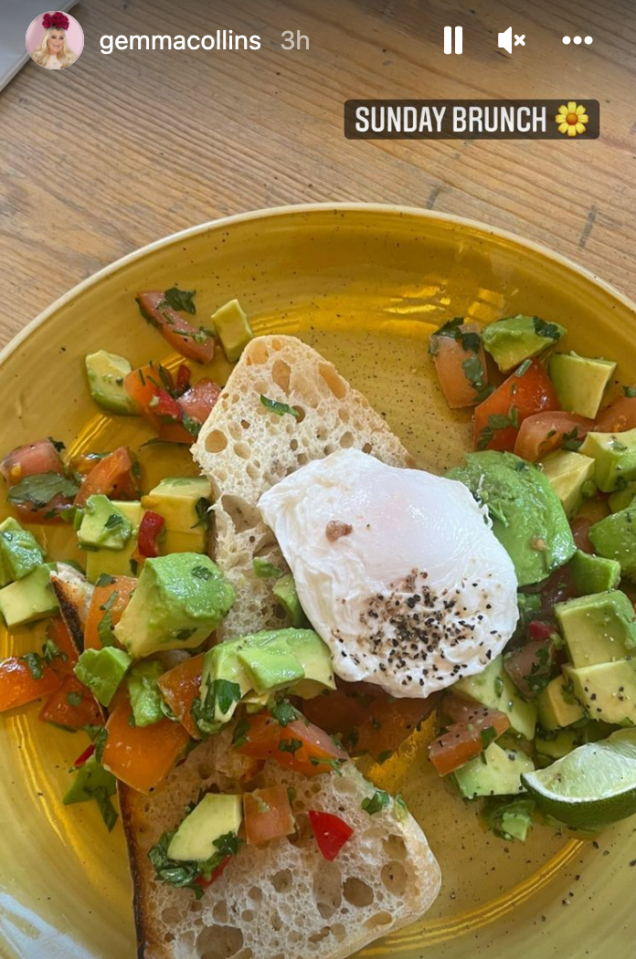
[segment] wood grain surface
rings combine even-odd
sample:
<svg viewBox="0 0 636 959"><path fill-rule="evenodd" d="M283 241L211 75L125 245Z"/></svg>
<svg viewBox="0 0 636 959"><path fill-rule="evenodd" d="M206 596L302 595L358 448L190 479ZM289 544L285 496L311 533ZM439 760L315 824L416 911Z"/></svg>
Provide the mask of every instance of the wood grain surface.
<svg viewBox="0 0 636 959"><path fill-rule="evenodd" d="M51 73L30 62L0 95L0 261L4 278L0 345L62 293L116 258L176 230L230 213L277 205L315 201L371 201L413 205L474 218L542 242L577 260L636 299L636 107L633 97L636 62L636 8L631 0L536 0L531 4L477 0L442 2L402 0L84 0L72 11L85 29L85 53L72 69ZM601 103L601 139L587 142L347 141L343 135L343 102L350 97L488 98L493 97L597 98ZM147 51L100 53L99 37L122 34L205 34L223 28L263 37L259 51ZM463 57L442 54L443 26L462 23L465 33ZM509 56L497 48L497 33L510 26L527 40ZM281 32L296 29L309 38L309 50L281 51ZM562 35L592 34L593 46L564 47Z"/></svg>

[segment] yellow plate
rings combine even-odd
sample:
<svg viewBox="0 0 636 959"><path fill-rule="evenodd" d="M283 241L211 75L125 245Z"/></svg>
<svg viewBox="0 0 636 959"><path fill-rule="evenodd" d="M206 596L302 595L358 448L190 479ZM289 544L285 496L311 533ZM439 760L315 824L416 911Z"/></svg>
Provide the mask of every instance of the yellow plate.
<svg viewBox="0 0 636 959"><path fill-rule="evenodd" d="M19 336L0 357L0 408L3 412L0 452L49 434L75 448L106 449L121 441L137 446L151 435L137 420L102 417L91 403L83 376L84 354L102 348L125 355L135 364L166 357L165 342L139 316L134 300L135 291L179 285L197 290L198 315L204 320L227 299L238 295L258 332L294 332L325 353L386 417L425 468L441 471L459 461L469 436L469 415L450 413L440 395L427 354L427 335L441 321L460 314L485 322L519 312L537 314L570 328L566 347L618 359L622 381L636 382L636 319L633 305L608 286L549 251L476 224L408 209L350 206L282 209L238 217L195 228L152 245L102 271L57 302ZM583 959L587 956L626 956L633 947L634 819L610 829L594 843L583 844L538 826L527 844L507 844L482 831L475 813L431 773L415 738L374 774L380 783L401 789L426 830L443 869L444 887L435 908L419 924L365 950L364 956L506 957ZM0 953L4 959L134 959L131 888L120 827L108 837L92 805L64 808L59 801L69 779L66 770L86 740L37 723L37 707L0 721L0 821ZM41 627L1 635L2 655L37 648ZM157 446L143 453L147 482L167 467ZM171 468L188 461L185 452L176 450ZM51 543L59 559L64 548L58 532ZM214 375L228 373L221 362Z"/></svg>

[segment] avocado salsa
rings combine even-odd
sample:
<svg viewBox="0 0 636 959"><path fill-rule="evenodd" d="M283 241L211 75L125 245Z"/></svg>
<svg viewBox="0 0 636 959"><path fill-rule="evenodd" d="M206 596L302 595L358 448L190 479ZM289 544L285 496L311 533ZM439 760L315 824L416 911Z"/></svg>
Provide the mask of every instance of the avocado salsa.
<svg viewBox="0 0 636 959"><path fill-rule="evenodd" d="M208 737L230 729L233 748L259 760L270 759L305 775L337 774L343 761L366 754L382 764L435 707L439 729L428 750L431 763L462 797L481 802L484 820L497 835L522 842L544 809L532 776L580 749L636 724L636 391L615 382L616 363L561 350L566 328L533 315L498 319L484 329L460 317L445 323L431 337L429 347L444 396L452 408L473 411L474 447L447 476L464 484L488 514L495 534L513 562L518 582L519 623L509 646L480 673L460 679L437 700L394 699L368 684L335 683L330 653L302 610L293 577L262 557L254 560L254 574L270 583L281 612L281 627L213 644L214 632L235 603L234 588L209 556L210 483L203 477L167 476L148 490L134 451L125 447L67 458L62 444L46 438L8 452L0 464L13 514L0 524L0 613L8 629L42 621L47 627L42 647L0 661L0 712L43 701L39 718L70 732L84 731L91 741L75 762L64 804L95 801L109 830L118 818L112 800L118 780L145 793L159 785L184 755ZM203 795L149 854L159 879L201 894L246 842L263 842L294 832L293 797L273 787L233 796ZM156 442L191 444L216 402L222 388L205 376L192 383L192 368L182 361L174 374L156 361L134 369L127 359L102 350L86 357L87 384L94 403L110 416L142 416L156 431ZM173 290L138 294L141 315L189 362L207 364L219 343L229 361L236 363L253 332L237 299L215 312L208 327L194 325L194 291ZM46 524L67 524L86 560L80 567L45 553L41 533Z"/></svg>

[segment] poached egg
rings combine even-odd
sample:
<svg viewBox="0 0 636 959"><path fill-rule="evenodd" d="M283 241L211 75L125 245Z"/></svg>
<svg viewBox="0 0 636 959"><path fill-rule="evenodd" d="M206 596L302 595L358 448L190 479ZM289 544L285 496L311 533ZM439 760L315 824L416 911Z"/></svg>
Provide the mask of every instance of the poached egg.
<svg viewBox="0 0 636 959"><path fill-rule="evenodd" d="M391 467L360 451L346 449L302 467L262 495L258 504L264 520L274 533L294 577L299 599L314 629L331 649L335 673L344 680L375 683L395 697L425 697L463 677L479 673L500 653L512 635L518 619L516 575L512 561L491 530L490 518L463 484L419 470Z"/></svg>

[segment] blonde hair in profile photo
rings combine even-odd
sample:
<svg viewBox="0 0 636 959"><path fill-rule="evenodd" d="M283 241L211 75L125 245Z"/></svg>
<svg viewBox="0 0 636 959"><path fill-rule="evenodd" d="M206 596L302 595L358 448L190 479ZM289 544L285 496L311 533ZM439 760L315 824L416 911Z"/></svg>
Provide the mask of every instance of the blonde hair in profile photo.
<svg viewBox="0 0 636 959"><path fill-rule="evenodd" d="M62 33L63 37L63 49L56 55L62 67L66 67L72 64L76 60L76 56L73 51L69 48L67 41L66 31L60 28L51 27L45 31L40 47L34 50L31 55L33 60L41 66L46 66L49 57L48 42L52 33Z"/></svg>

